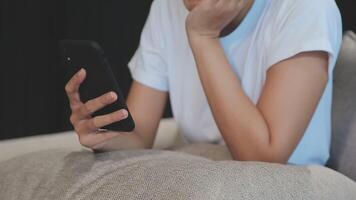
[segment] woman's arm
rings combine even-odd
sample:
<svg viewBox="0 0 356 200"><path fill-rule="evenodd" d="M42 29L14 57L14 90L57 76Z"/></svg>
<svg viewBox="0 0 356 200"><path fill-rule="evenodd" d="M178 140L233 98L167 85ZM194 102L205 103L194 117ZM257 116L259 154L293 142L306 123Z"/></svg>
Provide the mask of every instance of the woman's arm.
<svg viewBox="0 0 356 200"><path fill-rule="evenodd" d="M263 91L257 106L247 97L241 87L240 83L227 60L218 40L207 41L201 41L195 40L191 42L201 81L215 120L221 132L224 139L235 159L240 160L250 160L286 163L302 137L310 121L325 88L328 79L327 66L327 53L321 52L312 52L302 53L294 57L279 63L274 66L268 71L267 78Z"/></svg>
<svg viewBox="0 0 356 200"><path fill-rule="evenodd" d="M130 90L129 95L127 99L127 104L134 119L136 123L135 133L136 131L140 136L144 142L147 148L152 148L159 124L163 114L167 102L168 96L168 92L160 91L144 85L136 81L134 81Z"/></svg>
<svg viewBox="0 0 356 200"><path fill-rule="evenodd" d="M224 139L232 154L236 160L247 160L286 163L302 137L310 121L325 88L328 78L327 68L328 62L328 54L323 52L305 52L272 66L268 72L265 86L257 106L245 95L240 83L230 65L219 42L218 35L210 35L205 33L216 33L216 25L196 28L196 24L200 15L195 12L193 16L189 16L187 20L187 30L190 43L197 65L200 78L215 120ZM210 3L210 13L224 13L225 6L216 7L216 2L226 1L227 5L235 0L218 0ZM231 20L223 16L216 16L216 24L220 20ZM226 22L219 22L225 25Z"/></svg>

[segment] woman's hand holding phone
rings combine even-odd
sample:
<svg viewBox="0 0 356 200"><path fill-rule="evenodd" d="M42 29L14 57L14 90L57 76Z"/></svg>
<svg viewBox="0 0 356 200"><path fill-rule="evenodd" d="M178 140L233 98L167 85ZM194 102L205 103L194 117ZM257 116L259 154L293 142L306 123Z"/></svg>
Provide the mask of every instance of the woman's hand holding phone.
<svg viewBox="0 0 356 200"><path fill-rule="evenodd" d="M105 142L122 135L122 132L107 131L101 132L100 128L113 123L126 119L128 116L128 111L124 109L106 115L93 117L92 116L93 113L102 108L113 103L117 100L117 96L114 92L110 92L101 96L83 103L80 98L79 89L81 84L85 79L86 75L86 71L82 69L74 75L68 82L65 88L69 101L72 113L70 118L70 122L71 122L79 138L80 143L84 146L90 148L94 150L101 148Z"/></svg>

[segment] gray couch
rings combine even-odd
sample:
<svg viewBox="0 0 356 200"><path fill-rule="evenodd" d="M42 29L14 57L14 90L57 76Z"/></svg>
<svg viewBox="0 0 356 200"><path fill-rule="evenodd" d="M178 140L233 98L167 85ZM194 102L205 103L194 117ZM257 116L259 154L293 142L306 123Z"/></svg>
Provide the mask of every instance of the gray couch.
<svg viewBox="0 0 356 200"><path fill-rule="evenodd" d="M6 141L0 142L0 195L0 199L147 199L324 199L356 199L356 57L356 36L351 32L346 32L344 39L343 46L335 73L333 124L333 141L330 161L328 167L314 166L301 166L283 165L253 162L239 162L233 161L226 147L217 145L203 144L183 145L177 134L177 127L173 120L162 120L153 150L145 150L123 151L95 154L83 148L78 144L75 134L71 132Z"/></svg>

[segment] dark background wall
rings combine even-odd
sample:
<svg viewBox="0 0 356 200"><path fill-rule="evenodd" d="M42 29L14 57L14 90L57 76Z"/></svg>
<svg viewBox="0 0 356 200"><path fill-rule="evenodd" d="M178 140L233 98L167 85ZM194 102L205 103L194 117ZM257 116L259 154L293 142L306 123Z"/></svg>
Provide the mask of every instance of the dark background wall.
<svg viewBox="0 0 356 200"><path fill-rule="evenodd" d="M59 39L85 39L96 40L101 44L113 66L113 70L124 93L126 95L132 82L127 68L127 64L138 45L140 34L149 10L152 0L131 0L127 1L113 0L0 0L0 139L12 138L56 132L72 129L68 119L70 114L66 97L64 91L64 86L67 80L65 70L60 67L57 50L57 44ZM356 9L355 3L351 0L338 1L344 17L344 28L356 30L356 22L352 15ZM171 116L168 107L165 116Z"/></svg>

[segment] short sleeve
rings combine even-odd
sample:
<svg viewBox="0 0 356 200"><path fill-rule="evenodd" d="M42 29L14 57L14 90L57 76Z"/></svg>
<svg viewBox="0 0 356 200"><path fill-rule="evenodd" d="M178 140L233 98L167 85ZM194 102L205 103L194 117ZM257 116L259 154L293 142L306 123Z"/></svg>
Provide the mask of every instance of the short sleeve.
<svg viewBox="0 0 356 200"><path fill-rule="evenodd" d="M142 32L139 46L134 55L130 61L128 65L133 79L149 87L162 91L168 91L168 75L167 64L165 58L165 42L162 36L162 24L161 20L162 18L160 8L160 0L156 0L152 3L150 12L147 20Z"/></svg>
<svg viewBox="0 0 356 200"><path fill-rule="evenodd" d="M280 16L275 20L273 30L275 34L272 38L269 45L266 46L266 52L268 52L266 57L267 69L276 64L284 60L303 52L314 51L323 51L329 53L329 75L331 75L340 49L342 37L342 25L340 12L334 0L301 0L295 1L287 0L290 5L281 9L275 16Z"/></svg>

